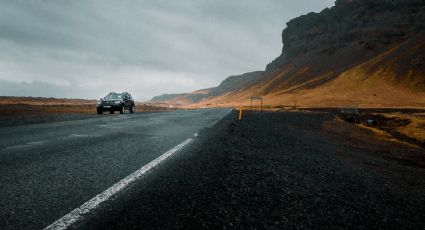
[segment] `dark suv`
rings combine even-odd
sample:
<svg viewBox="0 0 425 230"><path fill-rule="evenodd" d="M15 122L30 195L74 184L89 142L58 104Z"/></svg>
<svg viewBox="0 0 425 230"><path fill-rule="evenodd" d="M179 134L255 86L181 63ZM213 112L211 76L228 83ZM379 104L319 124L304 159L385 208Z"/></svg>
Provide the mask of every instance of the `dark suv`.
<svg viewBox="0 0 425 230"><path fill-rule="evenodd" d="M135 104L134 100L130 94L126 92L121 93L117 93L111 92L106 96L98 101L96 106L98 115L99 114L103 114L104 111L109 111L112 115L115 111L119 111L122 115L123 114L125 110L129 110L131 114L135 112Z"/></svg>

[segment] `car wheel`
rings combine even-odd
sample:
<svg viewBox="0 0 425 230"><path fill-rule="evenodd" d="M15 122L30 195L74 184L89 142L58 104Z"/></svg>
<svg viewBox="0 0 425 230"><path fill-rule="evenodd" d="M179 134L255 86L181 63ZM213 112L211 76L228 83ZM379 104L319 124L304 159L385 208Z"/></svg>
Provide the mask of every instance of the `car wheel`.
<svg viewBox="0 0 425 230"><path fill-rule="evenodd" d="M135 111L135 106L133 105L130 110L130 113L134 113Z"/></svg>
<svg viewBox="0 0 425 230"><path fill-rule="evenodd" d="M110 110L110 114L114 114L114 110Z"/></svg>
<svg viewBox="0 0 425 230"><path fill-rule="evenodd" d="M120 112L119 110L120 114L123 114L125 109L125 105L123 105L120 110Z"/></svg>
<svg viewBox="0 0 425 230"><path fill-rule="evenodd" d="M101 115L102 113L103 115L103 110L99 109L97 109L97 114Z"/></svg>

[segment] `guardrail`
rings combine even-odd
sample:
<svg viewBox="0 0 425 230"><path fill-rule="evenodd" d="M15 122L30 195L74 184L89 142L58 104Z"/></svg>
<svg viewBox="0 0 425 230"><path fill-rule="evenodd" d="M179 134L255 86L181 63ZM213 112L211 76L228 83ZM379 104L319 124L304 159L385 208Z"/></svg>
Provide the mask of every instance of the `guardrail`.
<svg viewBox="0 0 425 230"><path fill-rule="evenodd" d="M341 113L352 114L357 114L359 113L358 106L356 104L346 105L342 104L344 105L341 105L341 109L340 111Z"/></svg>

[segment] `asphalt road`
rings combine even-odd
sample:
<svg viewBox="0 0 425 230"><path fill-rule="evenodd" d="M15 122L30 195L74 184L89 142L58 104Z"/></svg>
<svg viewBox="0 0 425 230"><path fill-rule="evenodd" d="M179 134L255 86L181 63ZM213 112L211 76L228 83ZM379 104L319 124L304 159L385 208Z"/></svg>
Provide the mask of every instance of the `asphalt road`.
<svg viewBox="0 0 425 230"><path fill-rule="evenodd" d="M93 118L52 123L25 125L0 128L0 229L42 229L71 211L120 180L148 163L157 157L203 129L212 125L229 113L229 109L216 109L212 110L196 110L146 114L105 115Z"/></svg>
<svg viewBox="0 0 425 230"><path fill-rule="evenodd" d="M197 140L118 198L108 204L76 229L301 229L425 229L425 150L421 147L413 147L407 144L380 138L368 130L346 122L335 120L333 114L304 112L281 112L247 113L241 122L237 120L237 113L233 112L212 127L200 132Z"/></svg>

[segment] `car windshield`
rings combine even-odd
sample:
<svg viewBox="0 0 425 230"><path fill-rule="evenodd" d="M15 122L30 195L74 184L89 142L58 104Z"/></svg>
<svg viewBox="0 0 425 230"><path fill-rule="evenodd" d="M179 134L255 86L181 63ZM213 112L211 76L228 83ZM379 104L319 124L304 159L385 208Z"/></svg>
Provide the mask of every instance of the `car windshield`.
<svg viewBox="0 0 425 230"><path fill-rule="evenodd" d="M122 94L115 93L111 93L104 97L105 100L117 99L121 99L123 98Z"/></svg>

